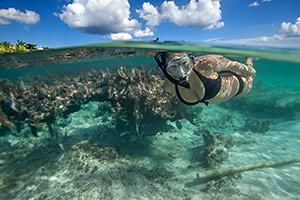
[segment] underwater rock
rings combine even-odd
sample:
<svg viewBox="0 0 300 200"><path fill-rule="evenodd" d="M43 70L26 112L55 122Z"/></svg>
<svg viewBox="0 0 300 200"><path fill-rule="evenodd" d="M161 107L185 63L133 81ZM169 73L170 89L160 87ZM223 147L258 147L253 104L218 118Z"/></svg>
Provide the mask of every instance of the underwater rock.
<svg viewBox="0 0 300 200"><path fill-rule="evenodd" d="M231 141L226 138L225 138L223 133L216 133L212 134L209 132L207 132L202 135L205 143L205 151L204 149L205 160L204 160L206 169L207 168L216 168L221 164L227 159L229 155L227 149L228 148L232 146Z"/></svg>
<svg viewBox="0 0 300 200"><path fill-rule="evenodd" d="M201 146L194 147L193 150L193 159L198 162L201 162L204 168L209 169L214 169L219 167L229 156L228 149L232 147L233 145L232 139L230 137L226 136L222 133L218 132L212 134L207 130L202 130L202 136L205 144Z"/></svg>
<svg viewBox="0 0 300 200"><path fill-rule="evenodd" d="M112 161L117 159L119 156L119 155L115 148L111 147L102 147L96 144L89 144L88 141L82 141L72 146L72 147L71 151L78 152L83 152L86 154L87 154L100 161L104 160L108 161ZM79 157L81 157L80 154ZM82 158L84 158L83 156Z"/></svg>
<svg viewBox="0 0 300 200"><path fill-rule="evenodd" d="M257 119L247 118L249 119L246 119L244 127L245 130L248 130L252 132L261 133L265 133L271 129L271 121L267 120L263 120Z"/></svg>

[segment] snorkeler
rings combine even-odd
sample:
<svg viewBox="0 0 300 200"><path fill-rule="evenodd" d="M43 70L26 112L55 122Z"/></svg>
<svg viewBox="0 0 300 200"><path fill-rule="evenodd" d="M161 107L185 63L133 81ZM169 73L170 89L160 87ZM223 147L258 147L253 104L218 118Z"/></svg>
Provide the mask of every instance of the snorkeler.
<svg viewBox="0 0 300 200"><path fill-rule="evenodd" d="M208 105L217 103L224 102L236 96L241 96L246 94L251 90L256 72L253 66L252 59L248 57L245 64L227 59L220 55L209 55L194 57L185 53L163 53L156 54L155 59L167 79L164 84L164 89L173 94L176 95L181 102L187 105L195 105L201 103Z"/></svg>

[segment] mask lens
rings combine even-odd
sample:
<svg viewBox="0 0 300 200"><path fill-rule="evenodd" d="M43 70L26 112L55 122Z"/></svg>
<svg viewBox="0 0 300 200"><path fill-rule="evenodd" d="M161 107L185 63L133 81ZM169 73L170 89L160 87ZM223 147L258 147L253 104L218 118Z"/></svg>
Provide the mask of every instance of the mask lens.
<svg viewBox="0 0 300 200"><path fill-rule="evenodd" d="M193 66L193 64L191 60L188 56L184 56L184 57L174 60L169 61L166 69L169 75L170 75L175 78L179 78L178 79L182 77L187 76L187 71L188 73Z"/></svg>
<svg viewBox="0 0 300 200"><path fill-rule="evenodd" d="M168 65L167 70L168 74L175 78L179 78L185 75L186 73L182 66L183 65L177 64L171 64L173 65Z"/></svg>

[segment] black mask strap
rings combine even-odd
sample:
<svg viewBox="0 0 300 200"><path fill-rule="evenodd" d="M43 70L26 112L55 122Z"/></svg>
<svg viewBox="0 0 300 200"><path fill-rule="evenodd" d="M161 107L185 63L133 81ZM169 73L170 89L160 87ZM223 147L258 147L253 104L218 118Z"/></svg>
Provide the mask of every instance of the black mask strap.
<svg viewBox="0 0 300 200"><path fill-rule="evenodd" d="M171 82L176 85L178 85L188 89L190 89L190 84L187 82L186 77L183 77L178 80L174 79L173 77L169 75L166 69L167 68L166 57L166 52L161 52L163 53L159 53L156 55L154 57L158 65L161 69L166 78Z"/></svg>

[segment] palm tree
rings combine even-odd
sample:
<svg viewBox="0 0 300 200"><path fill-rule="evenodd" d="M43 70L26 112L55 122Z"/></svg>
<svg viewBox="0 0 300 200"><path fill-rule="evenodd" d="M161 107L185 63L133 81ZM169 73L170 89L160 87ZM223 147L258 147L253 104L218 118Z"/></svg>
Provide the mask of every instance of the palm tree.
<svg viewBox="0 0 300 200"><path fill-rule="evenodd" d="M27 52L39 50L36 44L32 44L28 43L27 44L21 40L16 40L18 41L14 44L10 44L12 43L6 41L0 42L0 53L4 53L21 52ZM43 47L42 51L43 50L48 50L51 48Z"/></svg>
<svg viewBox="0 0 300 200"><path fill-rule="evenodd" d="M4 50L5 51L9 51L11 46L11 44L9 42L5 41L4 41L0 43L0 48Z"/></svg>
<svg viewBox="0 0 300 200"><path fill-rule="evenodd" d="M27 43L25 46L26 49L33 50L37 50L37 46L38 45L34 44Z"/></svg>
<svg viewBox="0 0 300 200"><path fill-rule="evenodd" d="M21 46L25 46L26 43L21 40L17 40L17 44Z"/></svg>
<svg viewBox="0 0 300 200"><path fill-rule="evenodd" d="M15 51L20 52L25 50L26 49L25 46L26 43L20 40L17 40L17 43L15 45Z"/></svg>

